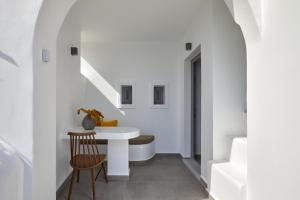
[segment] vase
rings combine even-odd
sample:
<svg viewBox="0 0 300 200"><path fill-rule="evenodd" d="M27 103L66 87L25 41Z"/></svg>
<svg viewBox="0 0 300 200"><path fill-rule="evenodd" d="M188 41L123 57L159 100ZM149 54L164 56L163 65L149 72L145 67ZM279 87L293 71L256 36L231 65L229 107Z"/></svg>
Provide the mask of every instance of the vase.
<svg viewBox="0 0 300 200"><path fill-rule="evenodd" d="M95 128L96 124L96 122L92 119L90 115L86 115L83 120L82 123L83 128L86 130L93 130Z"/></svg>

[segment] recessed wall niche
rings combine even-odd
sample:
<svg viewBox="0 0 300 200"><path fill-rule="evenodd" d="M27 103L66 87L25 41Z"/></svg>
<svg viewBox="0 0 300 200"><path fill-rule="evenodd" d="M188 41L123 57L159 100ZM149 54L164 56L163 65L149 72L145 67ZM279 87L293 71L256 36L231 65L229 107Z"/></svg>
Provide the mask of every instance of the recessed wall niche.
<svg viewBox="0 0 300 200"><path fill-rule="evenodd" d="M154 109L159 109L168 108L168 85L166 81L153 81L150 85L150 93L149 91L150 97L149 96L150 101L150 107Z"/></svg>
<svg viewBox="0 0 300 200"><path fill-rule="evenodd" d="M125 81L117 83L118 97L118 103L117 107L120 108L126 108L131 109L135 108L135 83L130 81Z"/></svg>

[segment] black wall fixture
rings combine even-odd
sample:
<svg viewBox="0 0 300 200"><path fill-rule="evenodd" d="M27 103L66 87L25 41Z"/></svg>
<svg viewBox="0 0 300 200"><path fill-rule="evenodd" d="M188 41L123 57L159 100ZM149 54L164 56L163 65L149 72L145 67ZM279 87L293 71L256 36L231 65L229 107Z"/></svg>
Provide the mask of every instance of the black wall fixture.
<svg viewBox="0 0 300 200"><path fill-rule="evenodd" d="M71 47L71 55L74 56L78 55L78 48L76 47Z"/></svg>
<svg viewBox="0 0 300 200"><path fill-rule="evenodd" d="M186 50L188 51L192 50L192 43L186 43Z"/></svg>

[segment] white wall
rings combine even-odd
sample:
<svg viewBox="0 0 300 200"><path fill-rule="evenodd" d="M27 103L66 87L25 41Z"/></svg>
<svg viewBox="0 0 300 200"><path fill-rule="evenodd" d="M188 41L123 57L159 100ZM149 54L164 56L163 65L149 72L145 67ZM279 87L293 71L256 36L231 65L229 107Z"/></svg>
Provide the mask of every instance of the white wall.
<svg viewBox="0 0 300 200"><path fill-rule="evenodd" d="M180 92L178 97L180 101L179 105L180 107L179 121L181 122L178 127L181 133L181 154L185 157L190 157L191 149L190 147L191 141L190 129L191 131L190 123L191 117L189 112L184 112L190 110L190 98L191 94L190 87L185 87L190 85L190 79L191 75L189 62L185 63L184 60L190 61L189 57L194 51L198 51L197 47L201 49L201 67L202 75L201 79L202 83L202 100L201 104L202 112L201 116L202 120L201 133L202 131L202 142L201 146L202 150L202 163L205 163L212 159L212 131L213 126L212 109L212 56L211 33L211 9L210 0L203 1L203 5L197 17L194 22L192 22L190 27L187 31L181 43L192 42L193 46L193 51L182 51L181 64L179 68L178 79L180 83ZM206 164L202 164L201 169L203 176L206 177L207 168Z"/></svg>
<svg viewBox="0 0 300 200"><path fill-rule="evenodd" d="M203 9L195 21L188 30L183 40L185 42L192 42L194 47L192 52L183 52L183 58L189 61L191 56L197 51L197 47L201 46L202 67L202 130L202 142L201 146L202 152L202 160L201 171L203 179L209 180L208 160L223 160L228 158L230 150L232 136L241 135L246 135L246 116L244 113L246 101L246 49L241 30L235 23L228 9L223 1L219 0L213 1L204 1ZM182 137L184 142L182 148L182 154L186 157L190 157L190 114L184 110L189 111L190 98L181 98L182 105L181 105L185 123L181 128L183 133ZM181 79L188 87L190 79L189 63L185 62L183 70L185 75ZM189 87L182 89L183 97L190 97Z"/></svg>
<svg viewBox="0 0 300 200"><path fill-rule="evenodd" d="M34 32L34 27L41 1L26 0L21 2L14 0L2 0L0 3L0 59L0 89L1 93L0 108L2 114L0 116L0 136L2 137L11 144L26 158L31 162L32 160L32 125L33 121L32 112L33 77L32 72L32 40Z"/></svg>
<svg viewBox="0 0 300 200"><path fill-rule="evenodd" d="M299 13L300 5L298 0L262 0L263 30L262 37L256 42L247 41L248 69L248 131L249 149L248 158L249 200L260 200L271 199L275 200L288 199L295 199L299 197L297 187L300 183L300 177L299 173L300 163L298 157L299 133L298 117L300 112L298 104L299 100L298 88L299 82L299 61L298 57L299 47ZM49 105L49 101L54 102L55 96L52 90L57 87L53 83L55 79L55 60L45 66L38 62L41 47L46 47L55 52L56 39L58 28L62 22L64 17L74 1L72 0L67 1L52 0L47 2L37 25L37 34L35 38L34 54L35 58L35 88L35 110L36 118L34 122L35 132L34 144L35 148L34 153L35 167L34 178L34 199L55 199L55 153L55 140L53 122L55 118L55 103ZM21 77L26 77L32 73L31 52L32 37L25 36L28 32L34 31L33 25L37 21L33 18L38 11L40 1L8 1L1 1L0 14L4 22L0 24L1 51L18 61L24 70ZM15 106L19 104L25 105L23 99L13 103L14 95L8 99L12 103L7 106ZM6 85L5 91L10 91L14 84ZM1 67L10 66L1 60ZM23 120L31 119L27 112ZM26 108L31 109L33 104L28 103ZM32 91L23 88L25 93ZM30 21L25 16L33 17ZM8 72L9 77L15 73ZM24 105L20 110L25 110ZM13 116L10 121L15 121Z"/></svg>
<svg viewBox="0 0 300 200"><path fill-rule="evenodd" d="M56 185L58 189L70 173L71 169L69 162L70 158L70 150L69 142L68 142L62 138L66 136L68 130L72 127L80 125L81 118L77 115L77 109L83 106L82 105L85 93L85 78L80 73L80 28L76 12L71 12L66 18L59 33L57 40L57 59L56 82L57 80L56 89ZM70 46L78 47L79 52L79 56L72 56L70 53Z"/></svg>
<svg viewBox="0 0 300 200"><path fill-rule="evenodd" d="M254 41L247 41L248 65L248 188L249 200L263 200L270 199L274 200L289 199L299 199L300 169L299 149L300 143L300 128L299 124L300 106L299 107L300 97L299 89L300 81L300 62L299 58L300 46L300 29L299 25L300 21L300 2L296 0L263 0L262 3L263 28L260 40ZM242 24L243 29L246 24Z"/></svg>
<svg viewBox="0 0 300 200"><path fill-rule="evenodd" d="M178 43L153 43L119 43L115 44L91 43L86 43L82 44L82 56L109 84L116 89L116 84L121 81L134 81L136 86L136 109L121 109L125 112L125 116L117 109L98 91L94 85L89 82L86 89L85 102L86 107L95 108L102 112L107 120L114 119L118 119L121 126L132 126L140 128L143 134L153 134L156 138L156 152L161 153L179 153L179 133L177 128L178 104L178 88L177 75L179 48ZM168 82L169 90L169 96L168 109L151 109L149 105L149 85L156 80L163 80Z"/></svg>
<svg viewBox="0 0 300 200"><path fill-rule="evenodd" d="M212 28L213 62L213 134L213 159L216 160L228 159L229 157L232 139L232 136L246 136L246 85L247 77L246 48L244 39L240 28L234 21L232 16L225 3L220 0L212 0L213 24Z"/></svg>
<svg viewBox="0 0 300 200"><path fill-rule="evenodd" d="M0 89L1 93L0 102L0 108L1 112L0 119L0 137L9 143L16 151L14 154L3 148L2 149L3 153L0 157L0 160L3 161L1 170L3 174L0 186L5 192L0 194L0 198L6 199L10 197L4 197L6 193L13 199L19 199L30 200L32 196L32 173L33 147L33 85L32 46L35 22L37 18L39 9L43 0L26 0L22 1L14 0L0 0ZM20 167L15 162L13 167L9 161L5 159L9 154L12 160L16 154L22 159ZM13 187L8 186L11 181ZM4 178L8 176L8 180ZM12 183L16 181L19 183Z"/></svg>
<svg viewBox="0 0 300 200"><path fill-rule="evenodd" d="M0 199L9 199L20 200L27 199L23 197L24 182L24 162L19 158L21 157L17 154L19 153L15 151L15 149L10 146L0 137L0 162L1 160L0 169ZM27 198L28 200L31 198Z"/></svg>
<svg viewBox="0 0 300 200"><path fill-rule="evenodd" d="M33 136L34 152L33 181L33 198L31 199L37 200L41 199L46 200L52 200L56 198L56 49L57 37L61 26L69 10L76 0L67 0L63 1L57 0L52 0L50 1L43 1L43 5L41 8L38 19L35 26L35 33L33 45L33 56L34 60L33 64L34 84L34 94L33 103L34 109ZM50 61L44 64L41 60L41 49L44 48L48 49L50 53Z"/></svg>

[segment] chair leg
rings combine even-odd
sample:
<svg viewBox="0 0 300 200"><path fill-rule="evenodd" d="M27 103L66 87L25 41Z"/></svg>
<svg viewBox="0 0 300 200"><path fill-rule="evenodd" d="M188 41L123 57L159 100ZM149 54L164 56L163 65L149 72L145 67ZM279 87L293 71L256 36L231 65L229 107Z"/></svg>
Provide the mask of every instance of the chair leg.
<svg viewBox="0 0 300 200"><path fill-rule="evenodd" d="M106 183L108 183L107 172L106 173L106 168L104 163L102 163L103 172Z"/></svg>
<svg viewBox="0 0 300 200"><path fill-rule="evenodd" d="M80 170L77 170L77 183L79 183L80 174Z"/></svg>
<svg viewBox="0 0 300 200"><path fill-rule="evenodd" d="M95 181L97 181L97 179L102 170L102 168L101 166L96 176Z"/></svg>
<svg viewBox="0 0 300 200"><path fill-rule="evenodd" d="M96 199L95 194L95 168L92 168L91 171L92 187L93 196L93 200L95 200Z"/></svg>
<svg viewBox="0 0 300 200"><path fill-rule="evenodd" d="M73 169L71 180L69 190L68 196L68 200L72 199L71 198L72 189L75 176L76 171L77 170Z"/></svg>

